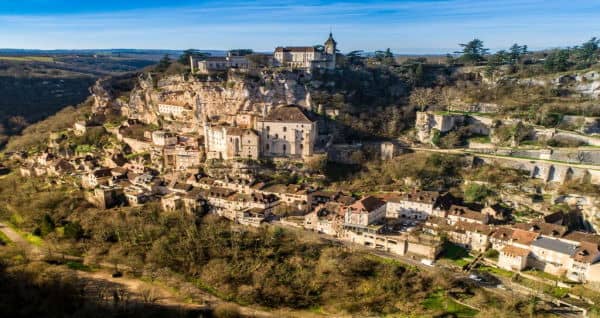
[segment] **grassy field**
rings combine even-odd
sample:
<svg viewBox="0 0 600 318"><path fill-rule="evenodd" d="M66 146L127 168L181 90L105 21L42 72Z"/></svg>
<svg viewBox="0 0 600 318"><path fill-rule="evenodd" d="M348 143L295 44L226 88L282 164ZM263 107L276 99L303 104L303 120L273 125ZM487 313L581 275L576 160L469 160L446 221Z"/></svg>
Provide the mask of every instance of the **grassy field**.
<svg viewBox="0 0 600 318"><path fill-rule="evenodd" d="M494 267L488 266L480 266L476 268L478 269L477 270L482 272L486 272L500 276L508 278L511 278L514 274L514 273L509 271Z"/></svg>
<svg viewBox="0 0 600 318"><path fill-rule="evenodd" d="M464 266L472 261L474 259L469 254L467 250L457 245L451 243L447 243L444 247L444 250L440 258L447 260L453 264L462 268Z"/></svg>
<svg viewBox="0 0 600 318"><path fill-rule="evenodd" d="M441 289L431 294L423 301L422 305L427 309L437 313L441 313L442 314L435 317L456 317L460 318L465 317L475 317L478 313L477 311L468 307L462 305L449 298Z"/></svg>
<svg viewBox="0 0 600 318"><path fill-rule="evenodd" d="M53 62L55 61L53 57L43 56L0 56L0 60L19 62Z"/></svg>

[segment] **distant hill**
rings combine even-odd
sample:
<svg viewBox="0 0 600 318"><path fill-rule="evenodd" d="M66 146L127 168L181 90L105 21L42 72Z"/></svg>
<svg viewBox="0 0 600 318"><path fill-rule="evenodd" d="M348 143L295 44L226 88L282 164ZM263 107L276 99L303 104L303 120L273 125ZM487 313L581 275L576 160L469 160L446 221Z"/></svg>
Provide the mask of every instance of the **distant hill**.
<svg viewBox="0 0 600 318"><path fill-rule="evenodd" d="M100 77L137 71L154 63L162 56L163 51L159 52L114 50L106 51L102 54L85 51L53 51L0 49L0 149L5 144L10 136L18 134L26 127L55 113L66 106L80 104L90 95L89 87Z"/></svg>

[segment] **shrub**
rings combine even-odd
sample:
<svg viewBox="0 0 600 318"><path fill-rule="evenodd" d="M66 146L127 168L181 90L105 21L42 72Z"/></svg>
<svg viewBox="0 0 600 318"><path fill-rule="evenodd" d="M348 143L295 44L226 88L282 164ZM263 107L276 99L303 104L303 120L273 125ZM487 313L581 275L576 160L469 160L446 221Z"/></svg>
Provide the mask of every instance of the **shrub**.
<svg viewBox="0 0 600 318"><path fill-rule="evenodd" d="M42 237L54 232L55 227L55 223L54 222L49 214L45 214L42 220L39 228L40 230L40 234Z"/></svg>
<svg viewBox="0 0 600 318"><path fill-rule="evenodd" d="M67 223L64 227L64 237L69 239L78 240L82 238L83 236L83 230L81 226L78 222L73 222L75 223Z"/></svg>
<svg viewBox="0 0 600 318"><path fill-rule="evenodd" d="M480 202L484 200L486 198L494 194L492 190L489 189L485 186L477 184L469 184L465 189L464 193L464 197L465 201L470 202Z"/></svg>

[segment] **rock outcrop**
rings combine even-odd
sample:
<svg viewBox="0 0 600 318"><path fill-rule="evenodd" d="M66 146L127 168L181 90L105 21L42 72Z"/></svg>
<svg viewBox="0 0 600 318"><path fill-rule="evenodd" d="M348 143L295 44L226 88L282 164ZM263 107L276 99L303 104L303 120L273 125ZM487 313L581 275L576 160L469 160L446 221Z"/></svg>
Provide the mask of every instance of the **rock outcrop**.
<svg viewBox="0 0 600 318"><path fill-rule="evenodd" d="M122 106L121 111L125 116L138 119L146 123L157 124L159 119L157 108L160 103L192 106L193 112L198 119L205 115L212 118L216 117L223 119L241 113L248 113L261 114L264 107L268 110L274 107L285 104L297 104L308 108L312 107L310 94L305 83L309 83L310 79L301 74L289 72L281 73L265 73L255 76L230 72L227 80L210 80L193 77L187 78L181 75L170 76L157 80L149 74L141 74L126 103ZM104 95L97 98L104 99Z"/></svg>

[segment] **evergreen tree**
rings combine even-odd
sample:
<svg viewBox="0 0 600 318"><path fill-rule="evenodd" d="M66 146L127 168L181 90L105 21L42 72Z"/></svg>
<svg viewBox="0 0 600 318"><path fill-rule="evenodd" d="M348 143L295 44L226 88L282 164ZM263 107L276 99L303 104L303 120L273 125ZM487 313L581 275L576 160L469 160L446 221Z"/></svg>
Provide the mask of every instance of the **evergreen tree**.
<svg viewBox="0 0 600 318"><path fill-rule="evenodd" d="M484 56L489 52L489 49L485 48L482 40L476 38L469 42L465 44L458 44L462 47L462 51L458 51L454 53L462 54L460 58L461 61L467 64L476 64L476 63L484 60Z"/></svg>
<svg viewBox="0 0 600 318"><path fill-rule="evenodd" d="M583 46L575 48L575 55L576 61L584 67L588 67L594 63L598 60L600 39L594 37L586 42L581 45Z"/></svg>
<svg viewBox="0 0 600 318"><path fill-rule="evenodd" d="M424 77L423 64L421 63L419 63L416 68L414 76L415 80L415 84L419 85L423 83L424 81Z"/></svg>
<svg viewBox="0 0 600 318"><path fill-rule="evenodd" d="M158 72L162 72L166 71L171 64L172 62L168 54L165 54L156 67L156 71Z"/></svg>
<svg viewBox="0 0 600 318"><path fill-rule="evenodd" d="M184 53L179 57L178 62L184 65L189 65L190 61L190 57L200 58L208 56L208 54L204 53L201 52L195 49L188 49L182 52Z"/></svg>
<svg viewBox="0 0 600 318"><path fill-rule="evenodd" d="M544 69L548 72L560 72L565 71L570 67L569 58L569 51L562 49L560 50L556 50L549 54L546 58L544 65Z"/></svg>

